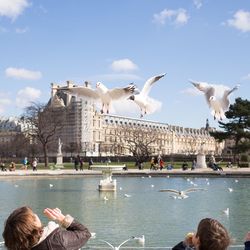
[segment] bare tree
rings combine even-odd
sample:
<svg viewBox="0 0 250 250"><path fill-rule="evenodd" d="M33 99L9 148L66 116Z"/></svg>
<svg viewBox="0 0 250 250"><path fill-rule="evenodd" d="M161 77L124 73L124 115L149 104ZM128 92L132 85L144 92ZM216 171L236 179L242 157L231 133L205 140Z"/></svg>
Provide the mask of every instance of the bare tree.
<svg viewBox="0 0 250 250"><path fill-rule="evenodd" d="M142 163L148 160L148 159L152 154L154 151L155 144L157 141L157 134L156 132L149 129L138 128L134 127L127 127L129 128L124 128L122 132L124 141L126 146L125 147L131 152L135 159L137 163Z"/></svg>
<svg viewBox="0 0 250 250"><path fill-rule="evenodd" d="M33 142L37 141L41 143L43 151L44 157L45 167L48 167L48 145L53 142L56 138L55 137L62 129L64 125L65 121L65 108L60 108L46 105L38 103L33 103L25 109L25 112L21 119L24 123L26 127L25 132Z"/></svg>

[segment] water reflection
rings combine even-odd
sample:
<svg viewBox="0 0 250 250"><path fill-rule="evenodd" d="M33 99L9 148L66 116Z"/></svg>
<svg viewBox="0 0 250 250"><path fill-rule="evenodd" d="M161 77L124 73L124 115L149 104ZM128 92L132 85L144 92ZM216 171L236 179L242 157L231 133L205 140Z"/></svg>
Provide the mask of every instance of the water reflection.
<svg viewBox="0 0 250 250"><path fill-rule="evenodd" d="M236 241L235 244L242 244L245 233L249 230L249 215L248 208L250 204L250 194L248 190L250 179L242 178L237 182L232 178L197 178L178 178L154 177L150 178L130 177L117 177L118 187L117 192L97 192L99 178L69 178L1 179L0 186L0 198L1 202L0 211L0 229L2 233L4 221L12 210L20 206L28 205L36 211L45 224L48 220L43 216L42 212L45 207L60 207L64 213L69 213L88 227L91 232L96 232L96 239L91 239L87 246L98 250L98 246L107 247L98 240L106 240L115 246L127 238L144 234L146 239L144 249L167 249L181 240L187 232L196 230L198 222L205 217L214 217L224 224ZM190 193L188 198L181 200L172 198L169 194L158 192L158 190L170 188L180 190L191 188L195 185L200 188L207 188L205 192ZM139 246L132 241L123 246L135 248ZM226 208L230 208L230 213L227 217L223 212ZM234 192L229 192L227 188L232 188ZM129 193L130 197L124 195ZM0 233L0 242L2 238Z"/></svg>

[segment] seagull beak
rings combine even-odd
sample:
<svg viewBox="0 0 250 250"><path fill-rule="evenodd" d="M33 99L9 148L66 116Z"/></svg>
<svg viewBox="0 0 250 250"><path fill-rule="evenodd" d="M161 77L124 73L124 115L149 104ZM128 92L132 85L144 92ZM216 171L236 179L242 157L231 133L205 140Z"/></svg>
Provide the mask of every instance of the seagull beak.
<svg viewBox="0 0 250 250"><path fill-rule="evenodd" d="M192 80L190 80L188 81L196 87L198 87L198 83Z"/></svg>

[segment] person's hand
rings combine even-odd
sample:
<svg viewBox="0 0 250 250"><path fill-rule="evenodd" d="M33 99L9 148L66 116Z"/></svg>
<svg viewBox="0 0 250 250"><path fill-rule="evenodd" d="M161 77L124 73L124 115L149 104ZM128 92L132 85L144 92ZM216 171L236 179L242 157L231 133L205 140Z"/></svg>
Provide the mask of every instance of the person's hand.
<svg viewBox="0 0 250 250"><path fill-rule="evenodd" d="M193 239L194 233L193 232L189 232L186 236L184 242L186 246L193 246Z"/></svg>
<svg viewBox="0 0 250 250"><path fill-rule="evenodd" d="M58 208L50 209L52 208L46 208L45 210L44 208L44 213L47 218L58 221L60 223L62 223L65 217L61 212L62 211Z"/></svg>
<svg viewBox="0 0 250 250"><path fill-rule="evenodd" d="M248 232L247 233L245 237L245 241L250 241L250 231Z"/></svg>

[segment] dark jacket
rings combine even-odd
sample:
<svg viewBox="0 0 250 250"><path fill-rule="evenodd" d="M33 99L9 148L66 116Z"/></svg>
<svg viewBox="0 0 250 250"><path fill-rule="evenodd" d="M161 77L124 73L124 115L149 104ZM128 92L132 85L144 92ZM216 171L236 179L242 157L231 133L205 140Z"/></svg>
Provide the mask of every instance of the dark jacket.
<svg viewBox="0 0 250 250"><path fill-rule="evenodd" d="M172 250L193 250L194 248L187 246L186 245L183 241L177 244L177 245L172 248Z"/></svg>
<svg viewBox="0 0 250 250"><path fill-rule="evenodd" d="M54 230L50 233L40 242L31 249L34 250L77 250L83 246L88 240L91 236L91 235L87 228L86 227L75 220L73 220L73 222L66 229L61 227L58 227L58 225L54 223L56 226Z"/></svg>
<svg viewBox="0 0 250 250"><path fill-rule="evenodd" d="M246 241L245 244L245 250L250 250L250 241Z"/></svg>

